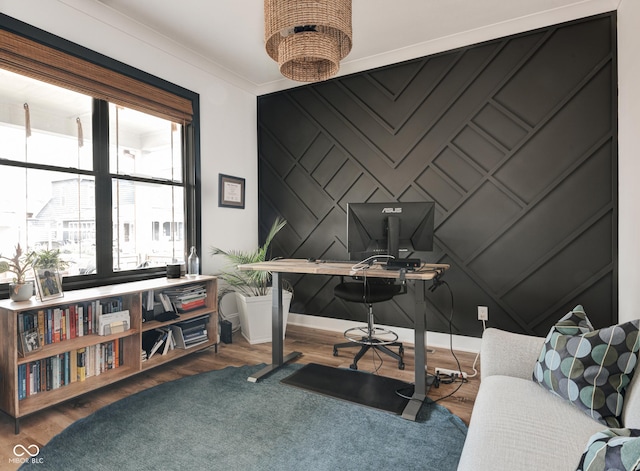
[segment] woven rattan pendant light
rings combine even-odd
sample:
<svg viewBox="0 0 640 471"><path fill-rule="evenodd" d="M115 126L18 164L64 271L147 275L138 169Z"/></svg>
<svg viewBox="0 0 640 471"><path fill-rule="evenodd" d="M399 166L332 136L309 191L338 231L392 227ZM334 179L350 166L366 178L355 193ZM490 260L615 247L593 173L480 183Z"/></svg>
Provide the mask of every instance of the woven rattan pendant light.
<svg viewBox="0 0 640 471"><path fill-rule="evenodd" d="M352 0L264 0L265 29L265 45L268 55L278 63L282 75L292 80L306 82L315 82L328 79L338 72L341 60L352 50Z"/></svg>

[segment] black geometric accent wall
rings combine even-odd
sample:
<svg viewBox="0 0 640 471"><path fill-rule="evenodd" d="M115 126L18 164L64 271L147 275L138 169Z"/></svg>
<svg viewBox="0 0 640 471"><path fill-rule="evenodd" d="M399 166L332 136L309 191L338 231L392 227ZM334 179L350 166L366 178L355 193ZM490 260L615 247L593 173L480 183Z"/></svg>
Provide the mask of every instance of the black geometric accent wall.
<svg viewBox="0 0 640 471"><path fill-rule="evenodd" d="M453 333L480 336L476 305L489 306L489 325L517 332L545 335L551 324L576 304L582 303L595 326L609 325L617 321L617 131L616 18L613 12L369 71L258 97L259 172L259 220L261 240L277 214L289 221L274 243L274 256L346 259L346 205L350 202L436 201L434 252L411 254L426 261L452 264L445 278L454 295ZM333 287L338 280L331 277L290 276L295 289L292 311L337 318L365 320L365 307L334 299ZM412 327L413 291L375 307L376 322L403 327ZM429 331L448 332L452 300L445 286L427 294Z"/></svg>

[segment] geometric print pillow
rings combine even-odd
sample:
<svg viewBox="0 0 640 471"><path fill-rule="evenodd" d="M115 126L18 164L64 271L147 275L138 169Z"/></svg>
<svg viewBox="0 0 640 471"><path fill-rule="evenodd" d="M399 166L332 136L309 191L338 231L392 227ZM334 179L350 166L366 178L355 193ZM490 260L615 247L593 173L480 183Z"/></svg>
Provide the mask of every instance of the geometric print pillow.
<svg viewBox="0 0 640 471"><path fill-rule="evenodd" d="M625 390L632 377L637 363L640 346L639 320L637 320L597 330L594 330L584 311L583 307L579 305L560 320L557 325L553 326L546 338L533 372L532 379L553 393L567 400L591 417L611 428L619 428Z"/></svg>
<svg viewBox="0 0 640 471"><path fill-rule="evenodd" d="M636 429L609 429L596 433L591 437L578 465L577 471L596 471L615 470L636 471L640 470L640 430Z"/></svg>

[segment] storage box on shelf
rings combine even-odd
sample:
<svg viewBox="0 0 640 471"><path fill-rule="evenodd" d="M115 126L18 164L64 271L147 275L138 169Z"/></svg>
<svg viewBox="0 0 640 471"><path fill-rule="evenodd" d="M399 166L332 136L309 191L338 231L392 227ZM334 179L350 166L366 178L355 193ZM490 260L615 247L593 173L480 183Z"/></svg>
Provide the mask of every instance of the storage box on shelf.
<svg viewBox="0 0 640 471"><path fill-rule="evenodd" d="M19 433L19 419L27 415L202 349L217 345L217 278L201 275L195 277L168 279L163 278L66 292L64 297L41 301L32 298L27 302L0 301L0 409L15 419L16 433ZM146 308L143 301L152 292L177 292L198 286L201 301L178 308L179 317L168 321L144 320L143 312ZM164 349L146 361L143 353L143 339L147 333L162 329L175 331L177 327L190 322L202 327L197 344L187 348ZM98 312L114 314L114 322L106 330L107 335L99 335ZM37 340L34 340L23 332L37 332Z"/></svg>

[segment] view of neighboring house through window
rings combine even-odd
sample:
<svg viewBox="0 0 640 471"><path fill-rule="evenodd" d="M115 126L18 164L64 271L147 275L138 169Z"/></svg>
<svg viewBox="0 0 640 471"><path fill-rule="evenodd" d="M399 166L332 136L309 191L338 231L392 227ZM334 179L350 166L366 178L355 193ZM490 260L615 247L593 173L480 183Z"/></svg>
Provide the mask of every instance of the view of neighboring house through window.
<svg viewBox="0 0 640 471"><path fill-rule="evenodd" d="M175 123L140 112L109 104L110 128L110 173L114 175L112 192L113 200L114 253L113 268L118 270L161 265L165 265L182 256L184 248L184 194L182 186L182 127ZM164 229L160 233L155 228L160 226ZM137 180L124 179L120 177L136 178Z"/></svg>
<svg viewBox="0 0 640 471"><path fill-rule="evenodd" d="M102 101L98 99L11 72L0 69L0 168L4 188L0 193L0 254L11 257L18 242L24 250L57 249L69 264L63 276L100 275L100 260L113 260L107 271L116 272L165 266L167 262L183 259L185 250L185 189L183 181L183 125ZM96 109L108 110L108 121L104 129L96 128ZM99 236L100 227L112 230L111 245ZM0 283L11 281L12 273L2 273ZM102 185L107 191L96 191L97 182L107 182Z"/></svg>

